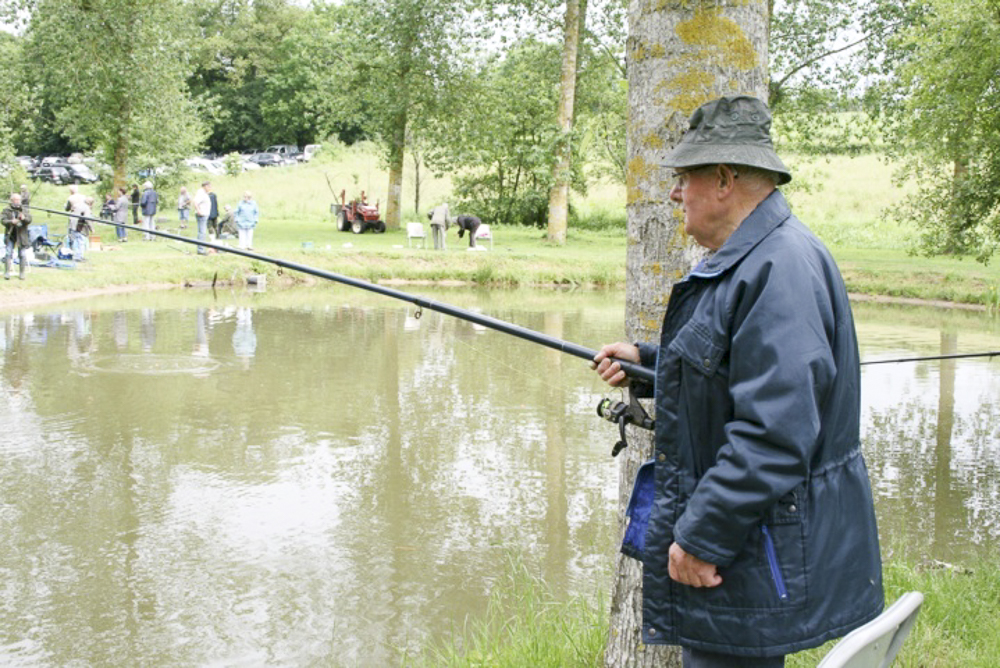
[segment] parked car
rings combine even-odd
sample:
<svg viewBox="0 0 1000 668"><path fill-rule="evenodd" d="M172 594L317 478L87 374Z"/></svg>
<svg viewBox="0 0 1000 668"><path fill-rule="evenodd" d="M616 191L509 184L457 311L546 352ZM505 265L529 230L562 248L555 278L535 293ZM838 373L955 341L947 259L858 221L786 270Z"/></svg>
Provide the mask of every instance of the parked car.
<svg viewBox="0 0 1000 668"><path fill-rule="evenodd" d="M70 178L73 183L96 183L100 178L86 165L82 163L66 163L62 164L53 165L53 167L63 167L69 174Z"/></svg>
<svg viewBox="0 0 1000 668"><path fill-rule="evenodd" d="M259 153L256 153L248 159L262 167L280 165L284 164L283 159L277 154L266 152Z"/></svg>
<svg viewBox="0 0 1000 668"><path fill-rule="evenodd" d="M201 158L190 158L183 161L191 170L206 172L213 175L221 175L225 174L225 167L220 161Z"/></svg>
<svg viewBox="0 0 1000 668"><path fill-rule="evenodd" d="M62 156L45 156L36 161L36 167L42 167L66 164L67 162L67 158Z"/></svg>
<svg viewBox="0 0 1000 668"><path fill-rule="evenodd" d="M297 156L298 160L306 162L310 161L317 152L321 149L321 145L317 144L309 144L304 147L302 152Z"/></svg>
<svg viewBox="0 0 1000 668"><path fill-rule="evenodd" d="M273 145L268 147L265 152L278 155L284 159L289 159L294 162L296 158L300 153L298 146L294 145Z"/></svg>
<svg viewBox="0 0 1000 668"><path fill-rule="evenodd" d="M65 167L54 165L40 166L29 176L33 179L58 185L68 184L73 182L73 178Z"/></svg>

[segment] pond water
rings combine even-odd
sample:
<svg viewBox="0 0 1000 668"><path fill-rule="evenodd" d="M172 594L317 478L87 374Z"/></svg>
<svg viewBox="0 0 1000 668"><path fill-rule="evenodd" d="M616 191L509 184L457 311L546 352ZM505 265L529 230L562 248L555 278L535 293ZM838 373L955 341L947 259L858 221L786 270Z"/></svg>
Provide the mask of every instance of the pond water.
<svg viewBox="0 0 1000 668"><path fill-rule="evenodd" d="M7 666L130 665L159 666L388 665L484 616L491 591L520 559L561 595L606 590L616 537L617 468L609 454L617 429L594 414L604 390L584 361L441 315L348 288L325 287L276 293L158 293L118 296L0 315L0 536L0 664ZM863 375L864 435L885 545L917 556L958 562L995 551L1000 532L1000 455L999 362L982 359L865 366ZM416 292L590 347L622 337L623 293L427 289ZM856 310L863 359L1000 349L998 322L984 315L858 304Z"/></svg>

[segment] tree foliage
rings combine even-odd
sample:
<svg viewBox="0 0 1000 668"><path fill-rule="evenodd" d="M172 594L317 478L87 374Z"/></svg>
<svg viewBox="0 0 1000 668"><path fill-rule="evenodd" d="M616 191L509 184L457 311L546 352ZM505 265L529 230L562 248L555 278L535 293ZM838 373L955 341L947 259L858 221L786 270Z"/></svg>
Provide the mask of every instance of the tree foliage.
<svg viewBox="0 0 1000 668"><path fill-rule="evenodd" d="M195 0L191 6L197 31L191 45L193 68L188 78L190 89L209 114L208 145L216 152L265 147L274 143L308 144L332 134L351 139L359 137L358 125L341 110L345 86L345 53L349 54L354 46L340 27L340 8L321 5L305 9L285 0Z"/></svg>
<svg viewBox="0 0 1000 668"><path fill-rule="evenodd" d="M886 78L870 97L887 122L887 146L903 165L899 179L918 181L918 192L893 214L905 221L915 221L922 230L920 249L925 252L971 254L985 263L1000 247L1000 113L1000 11L999 0L923 0L910 5L915 19L886 44Z"/></svg>
<svg viewBox="0 0 1000 668"><path fill-rule="evenodd" d="M41 120L35 132L61 135L81 149L101 152L114 166L117 184L125 184L126 169L175 162L193 152L202 139L201 115L188 95L184 80L186 68L181 6L172 0L40 0L30 20L25 47L27 78L39 89Z"/></svg>
<svg viewBox="0 0 1000 668"><path fill-rule="evenodd" d="M21 73L21 65L23 59L21 42L8 34L0 32L0 163L10 164L15 152L15 147L23 143L22 139L29 132L32 125L32 90Z"/></svg>
<svg viewBox="0 0 1000 668"><path fill-rule="evenodd" d="M532 39L525 39L512 46L506 53L489 59L468 76L461 88L464 104L455 106L453 114L427 129L432 148L426 152L429 163L437 169L450 169L453 174L460 206L496 223L545 226L555 147L560 135L555 119L562 48L556 43L542 43ZM583 185L578 162L572 177L577 186Z"/></svg>

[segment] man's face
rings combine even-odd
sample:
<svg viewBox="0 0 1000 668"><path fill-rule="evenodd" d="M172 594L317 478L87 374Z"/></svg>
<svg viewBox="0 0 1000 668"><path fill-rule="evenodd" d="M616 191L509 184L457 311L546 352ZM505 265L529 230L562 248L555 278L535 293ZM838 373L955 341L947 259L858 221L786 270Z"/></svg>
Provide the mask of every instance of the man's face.
<svg viewBox="0 0 1000 668"><path fill-rule="evenodd" d="M19 195L14 194L9 198L9 203L12 208L19 209L21 206L21 199Z"/></svg>
<svg viewBox="0 0 1000 668"><path fill-rule="evenodd" d="M718 249L724 239L718 240L721 225L716 221L719 214L715 188L718 184L718 169L716 165L704 165L687 168L680 168L675 171L675 181L669 195L672 200L680 205L685 214L685 230L698 244L711 249Z"/></svg>

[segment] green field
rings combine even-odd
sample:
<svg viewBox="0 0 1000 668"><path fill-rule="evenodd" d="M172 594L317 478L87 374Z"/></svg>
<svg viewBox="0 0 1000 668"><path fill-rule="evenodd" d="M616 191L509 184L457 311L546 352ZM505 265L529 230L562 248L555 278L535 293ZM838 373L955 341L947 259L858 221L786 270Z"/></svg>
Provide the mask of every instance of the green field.
<svg viewBox="0 0 1000 668"><path fill-rule="evenodd" d="M258 252L370 280L461 281L497 285L541 285L554 284L622 286L625 280L624 187L610 183L593 183L585 196L575 195L572 202L576 216L563 248L546 243L543 230L520 227L495 228L492 252L470 253L452 230L447 253L409 247L404 231L357 235L336 231L330 209L335 194L344 188L349 196L365 189L369 200L384 206L387 174L370 145L329 150L313 163L249 172L237 177L192 174L186 183L191 193L205 177L212 180L221 205L237 203L244 190L252 192L261 209L261 220L254 237ZM965 258L912 256L909 251L917 232L884 217L884 212L902 199L904 192L891 183L891 168L876 155L788 160L796 178L785 190L798 216L831 246L852 292L997 306L1000 269ZM103 248L71 272L37 268L26 282L0 282L0 298L27 297L26 291L73 291L153 284L187 284L211 281L242 281L245 274L276 274L274 266L222 254L205 258L194 255L192 246L176 242L143 243L134 231L128 244L116 244L111 226L99 230ZM403 221L426 220L425 211L450 197L451 187L448 175L430 176L423 170L420 198L422 215L416 214L413 178L403 179ZM163 190L161 194L161 225L168 231L193 237L193 224L179 230L175 208L177 190ZM62 210L68 189L42 184L34 194L33 205ZM37 213L35 219L59 233L65 229L64 217Z"/></svg>

